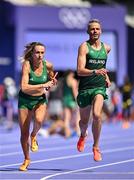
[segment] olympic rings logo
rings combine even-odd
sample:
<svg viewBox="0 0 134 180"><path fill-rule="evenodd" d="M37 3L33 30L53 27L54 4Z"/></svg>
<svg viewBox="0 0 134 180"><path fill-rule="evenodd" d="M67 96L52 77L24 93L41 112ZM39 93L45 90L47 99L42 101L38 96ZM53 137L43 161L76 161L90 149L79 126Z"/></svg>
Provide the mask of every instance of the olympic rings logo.
<svg viewBox="0 0 134 180"><path fill-rule="evenodd" d="M60 21L68 28L71 29L75 28L80 29L86 28L85 27L88 23L91 17L91 15L88 9L84 8L61 8L59 12L59 17Z"/></svg>

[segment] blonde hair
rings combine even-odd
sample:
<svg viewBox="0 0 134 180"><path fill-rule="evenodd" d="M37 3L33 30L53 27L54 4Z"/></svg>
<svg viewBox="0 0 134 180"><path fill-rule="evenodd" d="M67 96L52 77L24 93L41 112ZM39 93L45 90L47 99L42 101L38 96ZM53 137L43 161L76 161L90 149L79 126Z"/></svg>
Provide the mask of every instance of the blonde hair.
<svg viewBox="0 0 134 180"><path fill-rule="evenodd" d="M34 51L35 46L39 46L38 45L42 46L46 48L45 45L39 42L33 42L26 44L24 51L23 57L22 55L19 59L21 60L21 62L27 61L31 61L33 51Z"/></svg>

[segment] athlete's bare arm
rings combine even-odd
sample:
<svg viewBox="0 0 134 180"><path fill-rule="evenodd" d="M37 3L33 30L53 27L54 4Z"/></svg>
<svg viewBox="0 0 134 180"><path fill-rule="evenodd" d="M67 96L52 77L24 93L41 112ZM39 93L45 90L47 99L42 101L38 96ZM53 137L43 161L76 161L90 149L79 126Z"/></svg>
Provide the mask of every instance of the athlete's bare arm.
<svg viewBox="0 0 134 180"><path fill-rule="evenodd" d="M46 61L46 65L48 73L50 79L53 79L54 75L54 71L52 63L51 63L48 61Z"/></svg>
<svg viewBox="0 0 134 180"><path fill-rule="evenodd" d="M106 50L107 54L111 51L111 49L110 45L106 44L104 44L104 46Z"/></svg>
<svg viewBox="0 0 134 180"><path fill-rule="evenodd" d="M77 74L80 76L89 76L92 72L93 71L85 68L86 62L87 47L86 42L85 42L81 44L78 50L77 65Z"/></svg>
<svg viewBox="0 0 134 180"><path fill-rule="evenodd" d="M106 79L107 87L110 87L111 86L111 82L109 78L108 74L105 75ZM106 50L107 54L111 51L111 48L108 44L104 44L104 46Z"/></svg>
<svg viewBox="0 0 134 180"><path fill-rule="evenodd" d="M54 71L52 63L51 63L48 61L46 61L46 68L47 66L48 73L50 80L52 80L55 86L57 82L57 78L56 80L57 76L58 73L55 74Z"/></svg>

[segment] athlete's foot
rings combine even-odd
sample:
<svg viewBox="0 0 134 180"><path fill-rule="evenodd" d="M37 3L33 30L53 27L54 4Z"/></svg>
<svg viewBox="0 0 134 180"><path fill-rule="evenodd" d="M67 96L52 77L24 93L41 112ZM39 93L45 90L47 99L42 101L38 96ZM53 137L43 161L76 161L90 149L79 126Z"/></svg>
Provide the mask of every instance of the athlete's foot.
<svg viewBox="0 0 134 180"><path fill-rule="evenodd" d="M30 159L25 159L23 163L19 168L20 171L27 171L27 167L28 167L30 163Z"/></svg>
<svg viewBox="0 0 134 180"><path fill-rule="evenodd" d="M93 147L93 156L95 161L101 161L102 159L101 153L99 148L97 147Z"/></svg>
<svg viewBox="0 0 134 180"><path fill-rule="evenodd" d="M77 149L79 152L83 152L85 147L85 143L88 133L86 130L86 135L84 136L81 135L79 138L78 142L77 143Z"/></svg>
<svg viewBox="0 0 134 180"><path fill-rule="evenodd" d="M34 152L38 151L38 143L36 139L36 136L32 137L34 136L31 136L31 151Z"/></svg>
<svg viewBox="0 0 134 180"><path fill-rule="evenodd" d="M83 152L85 147L85 137L80 136L80 137L77 144L77 149L79 152Z"/></svg>

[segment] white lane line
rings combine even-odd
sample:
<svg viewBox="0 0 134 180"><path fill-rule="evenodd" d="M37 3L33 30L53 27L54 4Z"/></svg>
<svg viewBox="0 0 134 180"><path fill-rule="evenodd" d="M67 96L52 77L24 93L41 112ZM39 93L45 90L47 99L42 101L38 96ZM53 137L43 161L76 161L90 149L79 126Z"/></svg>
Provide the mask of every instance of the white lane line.
<svg viewBox="0 0 134 180"><path fill-rule="evenodd" d="M58 179L59 180L74 180L74 178L72 179L68 178L70 179L60 179L62 178ZM130 180L130 178L128 179L123 179L125 178L121 179L113 179L116 180ZM93 180L92 178L85 178L87 179L84 178L84 180ZM3 179L6 180L13 180L15 179L11 179L7 178L9 179ZM27 179L30 180L37 180L37 178L35 179ZM99 179L101 178L97 179L94 180L104 180L104 179ZM24 178L22 179L18 179L17 177L17 180L24 180ZM107 180L113 180L111 178L109 179L105 179ZM81 179L78 180L83 180L83 178ZM132 178L131 180L133 180Z"/></svg>
<svg viewBox="0 0 134 180"><path fill-rule="evenodd" d="M116 180L129 180L131 179L126 179L122 178L124 179L113 179ZM13 179L8 179L10 178L6 179L4 177L4 180L15 180ZM84 179L85 180L94 180L91 178L92 179L86 178L88 179ZM27 179L30 180L37 180L37 178L35 179L31 178L33 179ZM74 180L74 178L72 179L68 178L70 179L65 179L68 180ZM18 179L17 177L17 180L24 180L24 178L22 179ZM103 179L94 179L97 180L105 180ZM60 180L66 180L64 179L57 179ZM113 180L111 179L105 179L108 180ZM83 180L83 179L79 179L79 180ZM132 178L132 180L133 180L133 179Z"/></svg>
<svg viewBox="0 0 134 180"><path fill-rule="evenodd" d="M81 157L86 156L91 154L93 153L83 153L85 154L78 155L64 156L53 158L40 160L32 161L31 164L39 163L53 161L67 159ZM0 166L0 168L11 167L12 166L16 166L21 164L23 163L18 163L14 164L4 165Z"/></svg>
<svg viewBox="0 0 134 180"><path fill-rule="evenodd" d="M45 148L38 150L38 152L45 152L50 151L48 152L52 151L61 150L69 149L73 149L77 147L74 145L70 145L68 146L63 146L61 147L57 146L59 147ZM22 154L22 151L18 151L16 152L6 153L0 154L0 157L8 156Z"/></svg>
<svg viewBox="0 0 134 180"><path fill-rule="evenodd" d="M60 147L62 146L55 147L45 148L39 149L38 153L39 152L43 152L52 151L59 150L63 150L71 148L71 149L76 148L76 144L75 146L73 142L73 145L68 145L64 146ZM6 153L2 153L1 152L0 157L9 156L22 154L22 151L18 151L14 152ZM133 141L133 137L132 139L122 140L118 140L114 141L114 143L123 142L132 142ZM107 144L107 142L103 142L102 145L102 146L106 144ZM88 143L86 143L85 147L86 147ZM110 140L109 142L111 143Z"/></svg>
<svg viewBox="0 0 134 180"><path fill-rule="evenodd" d="M46 162L54 161L58 160L62 160L66 159L75 158L86 156L92 155L92 153L85 153L81 154L78 154L66 156L57 157L53 158L40 160L32 161L31 164L39 163ZM124 147L113 149L103 150L102 153L106 153L119 152L129 150L133 150L134 148L134 146L130 146L132 147ZM4 168L9 167L21 165L23 163L17 163L15 164L1 165L0 168Z"/></svg>
<svg viewBox="0 0 134 180"><path fill-rule="evenodd" d="M5 149L10 149L15 147L19 147L17 146L21 147L19 140L18 142L17 142L13 144L14 143L8 144L9 143L5 144L0 144L0 148L1 150L7 148ZM110 141L110 140L114 139L115 143L118 138L117 136L111 135L112 136L103 137L101 138L102 142L105 141ZM55 138L52 140L56 140L57 138L58 142L59 143L55 144L56 141L48 141L47 144L51 144L51 145L53 144L58 146L58 145L63 143L64 141L64 139L60 139L59 137ZM121 142L125 141L123 140L126 139L130 141L130 137L132 136L125 136L123 137L123 135L121 140L120 138ZM75 138L66 140L67 141L70 143L71 141L71 143L77 141L78 137ZM45 140L47 140L47 138L45 139L45 138L38 141L40 141L40 145L42 145L45 143L41 143ZM89 136L89 139L92 140L92 136L93 135Z"/></svg>
<svg viewBox="0 0 134 180"><path fill-rule="evenodd" d="M74 170L60 173L56 173L42 178L39 180L46 180L56 176L64 175L78 172L89 170L101 168L115 165L126 163L130 162L134 162L134 159L127 159L129 160L120 161L112 163L105 164L103 165L95 166L87 168Z"/></svg>
<svg viewBox="0 0 134 180"><path fill-rule="evenodd" d="M0 148L2 150L2 149L11 149L11 148L15 148L15 147L21 147L19 140L17 143L14 143L14 144L7 144L6 145L4 144L3 145L1 143ZM64 141L61 141L59 139L57 140L59 142L56 144L57 146L62 145ZM55 145L55 143L56 142L54 138L53 141L50 142L47 142L47 144ZM39 140L40 143L40 145L44 145L44 141L45 139ZM73 140L72 141L70 141L72 144ZM47 140L47 139L46 139ZM75 140L76 141L76 140ZM54 141L54 142L53 141ZM69 141L68 142L69 142Z"/></svg>
<svg viewBox="0 0 134 180"><path fill-rule="evenodd" d="M123 172L125 173L121 172L90 172L91 175L125 175L123 176L128 175L134 175L134 172ZM42 175L40 174L44 175L44 174L48 175L48 172L43 172L38 170L34 170L33 172L33 168L31 171L30 169L25 173L30 174L38 174ZM15 170L10 172L10 168L8 173L8 170L7 172L3 171L0 171L0 174L22 174L25 172L21 171L17 171L19 170L17 168L15 172ZM77 172L73 174L80 175L87 175L87 172ZM50 170L50 173L54 171L52 170Z"/></svg>

